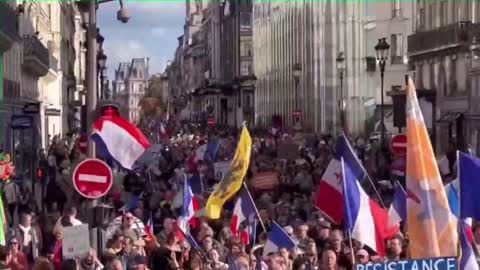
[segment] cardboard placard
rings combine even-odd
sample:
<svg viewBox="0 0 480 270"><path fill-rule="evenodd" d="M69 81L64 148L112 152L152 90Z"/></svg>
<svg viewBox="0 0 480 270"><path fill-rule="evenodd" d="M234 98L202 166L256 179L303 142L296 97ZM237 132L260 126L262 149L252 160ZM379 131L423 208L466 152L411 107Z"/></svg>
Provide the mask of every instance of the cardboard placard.
<svg viewBox="0 0 480 270"><path fill-rule="evenodd" d="M64 227L63 231L62 250L64 259L84 258L90 249L89 233L89 229L88 224L83 224L76 226Z"/></svg>
<svg viewBox="0 0 480 270"><path fill-rule="evenodd" d="M276 172L262 172L255 174L255 175L252 180L252 185L254 189L259 190L271 190L276 188L279 184L278 173Z"/></svg>
<svg viewBox="0 0 480 270"><path fill-rule="evenodd" d="M300 155L299 147L300 146L294 143L283 143L278 146L278 153L277 151L278 157L279 159L294 160L298 159Z"/></svg>

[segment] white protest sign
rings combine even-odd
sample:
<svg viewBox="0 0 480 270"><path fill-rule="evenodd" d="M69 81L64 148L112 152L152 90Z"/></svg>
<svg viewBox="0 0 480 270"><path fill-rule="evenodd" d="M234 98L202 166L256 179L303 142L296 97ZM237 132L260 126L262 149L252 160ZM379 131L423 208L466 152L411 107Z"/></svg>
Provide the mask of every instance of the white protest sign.
<svg viewBox="0 0 480 270"><path fill-rule="evenodd" d="M230 167L231 161L226 161L222 162L218 162L214 163L214 166L215 180L219 181L222 180L228 171Z"/></svg>
<svg viewBox="0 0 480 270"><path fill-rule="evenodd" d="M89 235L89 231L88 224L83 224L76 226L64 227L63 231L62 250L64 259L82 258L86 255L90 248Z"/></svg>

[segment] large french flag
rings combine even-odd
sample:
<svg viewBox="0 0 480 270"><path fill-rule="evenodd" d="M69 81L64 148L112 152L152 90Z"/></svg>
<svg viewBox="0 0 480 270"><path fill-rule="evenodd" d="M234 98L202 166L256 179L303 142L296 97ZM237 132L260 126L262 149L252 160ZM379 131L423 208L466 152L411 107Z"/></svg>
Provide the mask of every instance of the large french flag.
<svg viewBox="0 0 480 270"><path fill-rule="evenodd" d="M93 131L90 137L94 140L101 155L109 158L115 161L127 170L132 170L134 162L150 147L150 143L143 133L135 126L127 120L117 115L107 115L99 118L93 125Z"/></svg>
<svg viewBox="0 0 480 270"><path fill-rule="evenodd" d="M385 239L391 236L398 231L398 225L391 229L388 228L388 213L376 203L370 199L362 187L348 164L341 158L344 198L345 216L345 224L352 238L371 248L380 255L383 256L385 251Z"/></svg>
<svg viewBox="0 0 480 270"><path fill-rule="evenodd" d="M349 166L356 179L362 180L365 175L364 170L360 162L355 155L354 152L346 138L343 136L338 138L336 146L336 155L330 162L321 179L316 201L316 207L337 224L341 224L344 217L343 193L342 182L342 169L340 161L341 157Z"/></svg>

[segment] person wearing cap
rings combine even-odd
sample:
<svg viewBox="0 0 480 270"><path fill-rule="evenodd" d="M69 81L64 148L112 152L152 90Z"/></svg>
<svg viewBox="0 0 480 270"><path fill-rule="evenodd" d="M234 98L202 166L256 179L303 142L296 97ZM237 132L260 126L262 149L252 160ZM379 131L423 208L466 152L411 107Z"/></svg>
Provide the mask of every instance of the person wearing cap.
<svg viewBox="0 0 480 270"><path fill-rule="evenodd" d="M361 249L357 251L355 255L356 261L356 263L365 264L369 262L370 258L370 257L368 253L365 249Z"/></svg>

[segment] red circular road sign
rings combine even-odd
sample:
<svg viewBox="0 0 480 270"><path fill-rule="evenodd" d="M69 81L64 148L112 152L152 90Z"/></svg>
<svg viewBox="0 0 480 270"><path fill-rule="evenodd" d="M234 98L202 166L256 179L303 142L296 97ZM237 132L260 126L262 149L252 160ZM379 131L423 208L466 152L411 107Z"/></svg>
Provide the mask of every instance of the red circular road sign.
<svg viewBox="0 0 480 270"><path fill-rule="evenodd" d="M391 141L391 146L393 154L400 156L405 156L407 153L407 136L405 135L397 135L393 137Z"/></svg>
<svg viewBox="0 0 480 270"><path fill-rule="evenodd" d="M74 186L78 193L87 198L94 199L99 198L103 196L109 191L111 187L113 182L113 178L112 171L108 165L104 162L100 160L96 159L86 159L77 165L73 173L73 182Z"/></svg>
<svg viewBox="0 0 480 270"><path fill-rule="evenodd" d="M210 126L214 126L215 124L215 119L213 118L209 118L207 122L208 125Z"/></svg>

